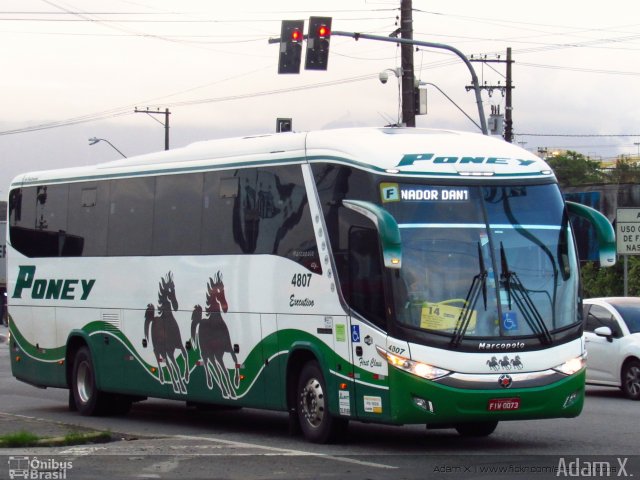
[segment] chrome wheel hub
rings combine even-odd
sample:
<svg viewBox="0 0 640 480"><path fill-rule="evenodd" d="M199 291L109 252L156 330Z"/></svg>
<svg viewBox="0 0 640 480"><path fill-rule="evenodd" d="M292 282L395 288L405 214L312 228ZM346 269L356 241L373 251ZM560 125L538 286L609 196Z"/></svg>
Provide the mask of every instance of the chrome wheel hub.
<svg viewBox="0 0 640 480"><path fill-rule="evenodd" d="M87 362L82 362L78 367L77 372L77 376L76 380L77 390L78 395L82 403L86 403L90 400L92 393L92 373Z"/></svg>
<svg viewBox="0 0 640 480"><path fill-rule="evenodd" d="M300 394L300 406L302 414L309 424L314 427L318 427L322 422L325 410L325 401L322 386L318 380L314 378L310 378Z"/></svg>

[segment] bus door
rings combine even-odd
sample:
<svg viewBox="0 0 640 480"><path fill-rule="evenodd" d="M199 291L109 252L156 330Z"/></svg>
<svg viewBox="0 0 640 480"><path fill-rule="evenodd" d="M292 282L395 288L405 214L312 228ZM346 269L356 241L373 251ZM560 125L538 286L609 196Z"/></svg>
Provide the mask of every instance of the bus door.
<svg viewBox="0 0 640 480"><path fill-rule="evenodd" d="M346 299L351 308L350 327L350 340L353 361L356 411L358 418L369 420L380 420L390 415L388 380L388 364L379 354L376 347L386 349L387 340L386 327L385 300L383 274L378 235L375 229L352 225L349 232L349 261L348 281L344 291Z"/></svg>

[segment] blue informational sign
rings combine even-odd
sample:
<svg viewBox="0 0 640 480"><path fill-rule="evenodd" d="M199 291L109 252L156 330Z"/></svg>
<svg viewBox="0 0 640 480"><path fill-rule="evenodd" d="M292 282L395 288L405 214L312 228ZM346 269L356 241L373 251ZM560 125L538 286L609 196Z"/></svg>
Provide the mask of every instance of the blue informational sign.
<svg viewBox="0 0 640 480"><path fill-rule="evenodd" d="M359 325L352 325L351 328L351 338L353 343L360 343L361 341Z"/></svg>
<svg viewBox="0 0 640 480"><path fill-rule="evenodd" d="M502 325L504 330L509 331L518 330L518 321L516 312L511 311L509 312L504 312L502 315Z"/></svg>

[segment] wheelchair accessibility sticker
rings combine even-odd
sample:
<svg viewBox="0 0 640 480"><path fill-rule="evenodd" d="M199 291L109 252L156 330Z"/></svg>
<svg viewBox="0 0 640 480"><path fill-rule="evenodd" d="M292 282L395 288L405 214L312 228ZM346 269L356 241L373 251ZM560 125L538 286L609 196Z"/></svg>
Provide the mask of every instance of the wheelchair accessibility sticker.
<svg viewBox="0 0 640 480"><path fill-rule="evenodd" d="M351 338L353 343L360 343L361 341L359 325L352 325L351 328Z"/></svg>
<svg viewBox="0 0 640 480"><path fill-rule="evenodd" d="M504 312L502 316L502 325L504 330L509 331L518 330L518 321L516 312Z"/></svg>

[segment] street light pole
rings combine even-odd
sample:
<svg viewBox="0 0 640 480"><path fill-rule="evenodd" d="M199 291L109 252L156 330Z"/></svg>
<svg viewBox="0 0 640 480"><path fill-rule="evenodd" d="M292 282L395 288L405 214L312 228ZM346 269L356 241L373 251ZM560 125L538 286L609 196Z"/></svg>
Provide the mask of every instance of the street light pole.
<svg viewBox="0 0 640 480"><path fill-rule="evenodd" d="M354 38L356 41L360 39L365 39L403 44L414 45L447 50L457 55L466 65L472 77L472 87L475 93L476 101L482 134L488 135L487 124L482 103L478 78L476 73L470 61L461 51L450 45L431 42L419 41L411 39L386 37L356 32L332 31L332 36L342 36Z"/></svg>
<svg viewBox="0 0 640 480"><path fill-rule="evenodd" d="M89 143L89 145L94 145L99 142L102 141L106 142L109 145L120 154L124 158L128 158L124 154L109 141L106 139L94 137L88 139Z"/></svg>

